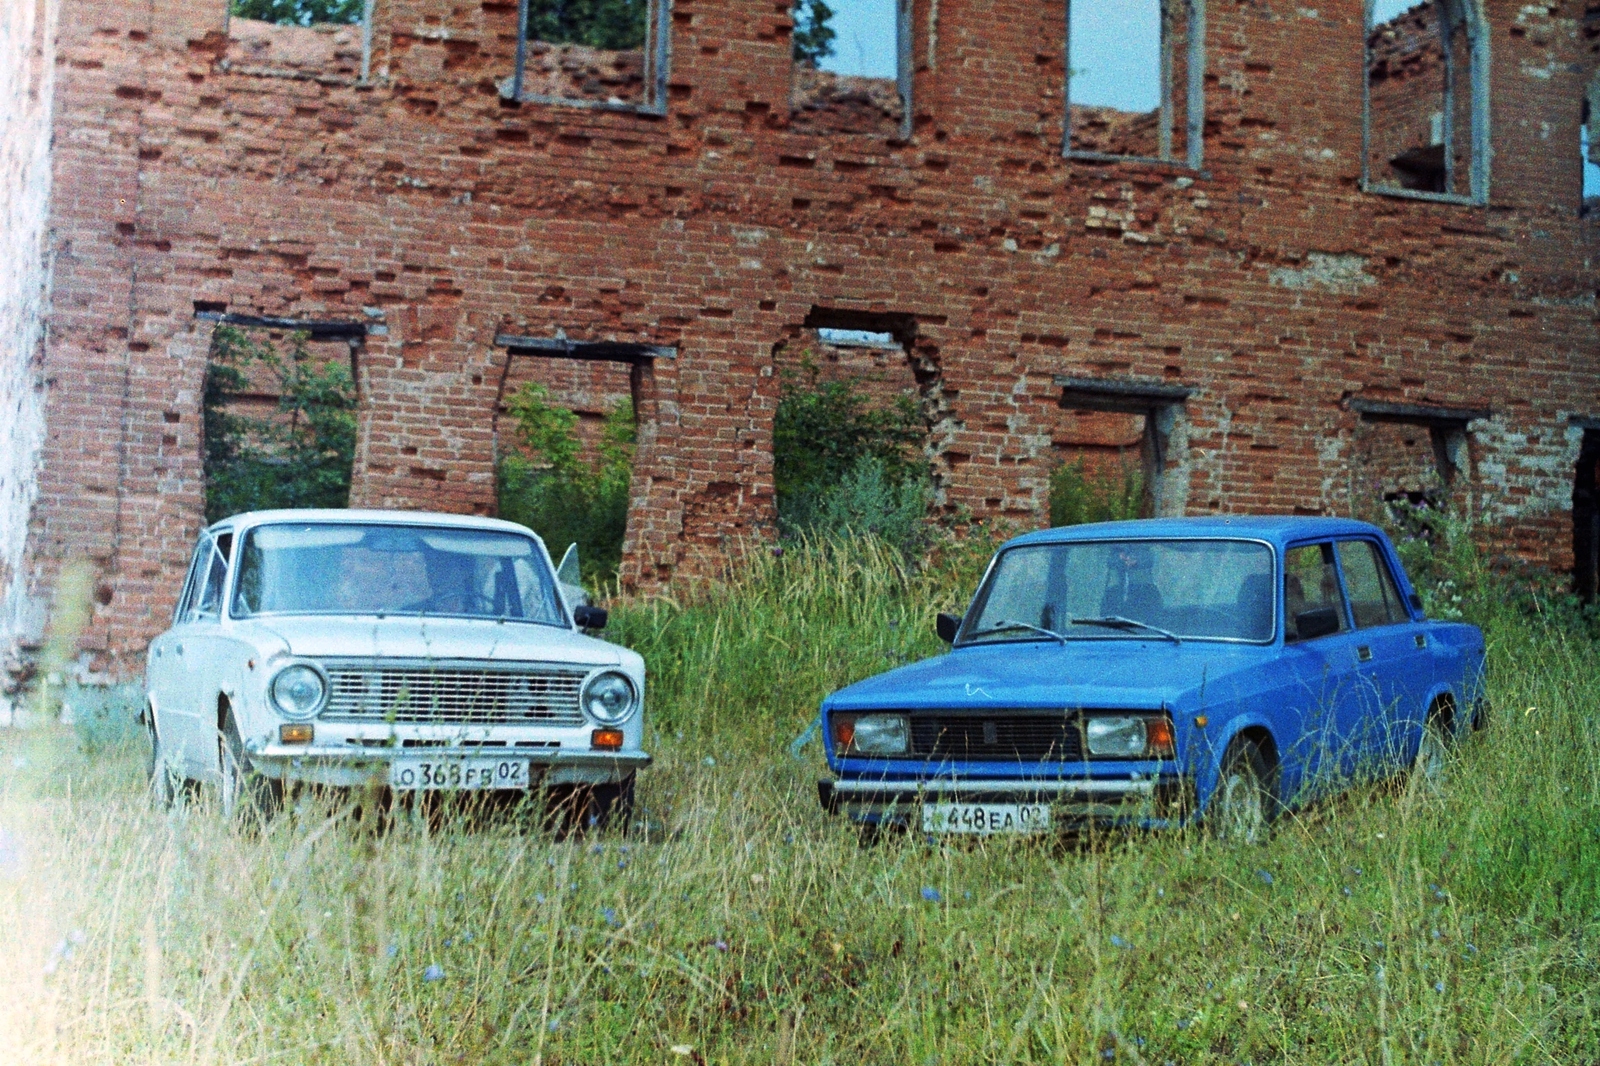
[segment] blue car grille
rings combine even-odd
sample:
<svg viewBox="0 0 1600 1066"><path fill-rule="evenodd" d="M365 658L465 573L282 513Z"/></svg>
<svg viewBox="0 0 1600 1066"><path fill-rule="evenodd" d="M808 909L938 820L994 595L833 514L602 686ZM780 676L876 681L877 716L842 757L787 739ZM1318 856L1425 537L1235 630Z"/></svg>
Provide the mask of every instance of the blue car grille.
<svg viewBox="0 0 1600 1066"><path fill-rule="evenodd" d="M1082 738L1078 717L1074 714L1052 713L968 714L912 714L911 719L910 755L924 757L939 757L978 761L1074 761L1083 759Z"/></svg>

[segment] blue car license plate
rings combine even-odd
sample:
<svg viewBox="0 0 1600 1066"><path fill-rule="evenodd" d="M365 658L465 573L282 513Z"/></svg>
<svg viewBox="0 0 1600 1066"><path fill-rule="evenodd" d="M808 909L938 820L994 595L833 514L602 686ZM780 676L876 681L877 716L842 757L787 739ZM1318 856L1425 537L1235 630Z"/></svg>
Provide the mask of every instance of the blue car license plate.
<svg viewBox="0 0 1600 1066"><path fill-rule="evenodd" d="M469 791L529 788L529 760L485 757L466 757L449 759L395 760L389 767L389 786L395 790L436 790Z"/></svg>
<svg viewBox="0 0 1600 1066"><path fill-rule="evenodd" d="M1048 804L960 803L927 803L923 805L922 826L924 831L942 833L964 833L984 835L1007 834L1027 834L1045 832L1051 828L1051 810Z"/></svg>

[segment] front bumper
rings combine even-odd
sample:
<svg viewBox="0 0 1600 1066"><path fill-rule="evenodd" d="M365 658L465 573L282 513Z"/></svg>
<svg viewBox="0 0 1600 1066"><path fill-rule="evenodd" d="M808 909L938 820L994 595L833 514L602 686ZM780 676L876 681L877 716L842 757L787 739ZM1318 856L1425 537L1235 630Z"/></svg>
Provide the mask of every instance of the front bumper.
<svg viewBox="0 0 1600 1066"><path fill-rule="evenodd" d="M1190 791L1185 779L1173 775L1160 777L1031 779L964 777L914 779L848 778L818 780L818 799L827 814L841 814L853 821L871 824L916 824L922 803L1048 803L1057 817L1065 823L1108 822L1157 826L1175 824L1192 805L1184 802Z"/></svg>
<svg viewBox="0 0 1600 1066"><path fill-rule="evenodd" d="M387 783L390 764L397 761L438 761L475 757L527 759L536 784L604 784L618 782L651 763L652 757L645 752L624 750L617 752L510 745L439 745L424 747L391 747L309 744L255 743L246 747L253 768L267 777L333 787L355 787Z"/></svg>

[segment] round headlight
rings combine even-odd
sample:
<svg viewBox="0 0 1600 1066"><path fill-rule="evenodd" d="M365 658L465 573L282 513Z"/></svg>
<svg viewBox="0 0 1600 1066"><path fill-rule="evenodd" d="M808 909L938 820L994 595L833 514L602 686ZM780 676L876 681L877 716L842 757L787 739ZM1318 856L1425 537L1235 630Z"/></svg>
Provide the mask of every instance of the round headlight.
<svg viewBox="0 0 1600 1066"><path fill-rule="evenodd" d="M270 686L271 701L284 716L296 719L305 719L315 716L321 709L326 696L326 685L320 673L311 667L303 664L292 664L279 672L273 679Z"/></svg>
<svg viewBox="0 0 1600 1066"><path fill-rule="evenodd" d="M631 715L637 704L637 698L633 684L625 675L615 672L603 672L589 679L584 686L581 695L581 703L584 710L593 720L602 725L613 726L619 725Z"/></svg>

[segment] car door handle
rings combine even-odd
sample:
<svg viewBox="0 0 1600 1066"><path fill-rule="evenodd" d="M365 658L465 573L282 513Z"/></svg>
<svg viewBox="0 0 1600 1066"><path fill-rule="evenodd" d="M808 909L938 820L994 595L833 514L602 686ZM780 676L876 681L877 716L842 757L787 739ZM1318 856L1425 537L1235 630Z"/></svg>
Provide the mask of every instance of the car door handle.
<svg viewBox="0 0 1600 1066"><path fill-rule="evenodd" d="M179 644L174 645L174 650L176 655L182 656L183 652L183 646L180 642Z"/></svg>
<svg viewBox="0 0 1600 1066"><path fill-rule="evenodd" d="M1358 646L1357 651L1359 662L1367 662L1371 660L1372 656L1371 648L1368 646Z"/></svg>
<svg viewBox="0 0 1600 1066"><path fill-rule="evenodd" d="M1425 634L1419 634L1414 635L1415 646L1419 649L1425 649L1427 645L1427 639Z"/></svg>

